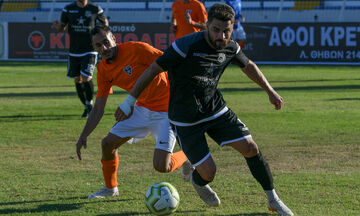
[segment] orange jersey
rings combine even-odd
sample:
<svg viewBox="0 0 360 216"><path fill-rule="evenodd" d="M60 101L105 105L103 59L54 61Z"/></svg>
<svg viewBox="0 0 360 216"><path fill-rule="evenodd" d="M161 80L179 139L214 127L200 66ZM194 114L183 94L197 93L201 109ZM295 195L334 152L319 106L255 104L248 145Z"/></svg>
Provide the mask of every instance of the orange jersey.
<svg viewBox="0 0 360 216"><path fill-rule="evenodd" d="M182 0L176 0L172 5L172 15L175 20L176 20L177 30L175 34L175 39L182 37L191 33L200 31L200 29L196 28L190 24L189 24L185 18L186 13L190 13L192 20L198 23L206 22L207 20L207 13L205 8L203 4L197 0L190 0L190 2L186 4L183 4Z"/></svg>
<svg viewBox="0 0 360 216"><path fill-rule="evenodd" d="M112 86L115 85L129 92L130 92L138 79L143 73L157 58L163 54L162 52L146 43L140 42L129 42L117 45L118 51L118 55L114 63L108 64L103 58L97 67L97 87L98 85L97 97L105 97L112 93ZM142 93L137 100L137 105L145 107L151 111L168 112L169 88L169 83L167 73L163 72L158 74L146 89Z"/></svg>

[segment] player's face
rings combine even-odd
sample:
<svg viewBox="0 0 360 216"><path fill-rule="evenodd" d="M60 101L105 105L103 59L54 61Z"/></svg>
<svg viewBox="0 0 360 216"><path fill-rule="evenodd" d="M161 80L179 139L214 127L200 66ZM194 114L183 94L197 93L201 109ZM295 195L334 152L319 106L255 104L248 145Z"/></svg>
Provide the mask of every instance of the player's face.
<svg viewBox="0 0 360 216"><path fill-rule="evenodd" d="M218 50L224 49L228 44L231 38L231 36L233 29L233 24L230 20L228 21L222 21L218 19L214 18L211 22L207 24L208 39L211 46Z"/></svg>
<svg viewBox="0 0 360 216"><path fill-rule="evenodd" d="M105 31L100 31L100 32L94 35L92 39L94 49L100 54L107 60L111 60L116 58L117 54L116 49L116 44L114 35L110 32L106 33Z"/></svg>

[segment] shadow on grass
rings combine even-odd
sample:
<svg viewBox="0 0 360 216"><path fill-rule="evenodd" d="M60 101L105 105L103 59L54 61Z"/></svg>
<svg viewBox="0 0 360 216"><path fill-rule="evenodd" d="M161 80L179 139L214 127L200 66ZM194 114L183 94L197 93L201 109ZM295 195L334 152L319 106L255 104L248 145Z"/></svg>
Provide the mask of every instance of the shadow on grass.
<svg viewBox="0 0 360 216"><path fill-rule="evenodd" d="M68 198L62 198L58 200L44 200L30 201L8 202L0 203L0 206L13 205L18 205L22 206L28 204L36 203L49 202L63 201L70 200L87 200L87 202L82 202L67 204L43 204L39 205L35 208L12 208L0 209L0 215L3 214L9 214L34 213L38 213L55 212L53 211L60 212L71 211L76 210L89 203L112 202L123 202L133 200L135 199L113 199L109 200L97 199L93 200L93 199L90 200L85 197L70 197Z"/></svg>
<svg viewBox="0 0 360 216"><path fill-rule="evenodd" d="M44 204L42 205L37 206L37 208L30 209L28 208L23 209L25 208L16 209L14 208L0 209L0 214L9 214L34 213L41 213L53 211L61 212L66 211L70 211L75 210L80 208L83 204Z"/></svg>
<svg viewBox="0 0 360 216"><path fill-rule="evenodd" d="M125 216L142 215L153 215L149 212L123 212L119 213L103 214L97 214L97 216ZM187 214L192 213L199 213L199 215L202 215L198 212L202 212L203 211L195 210L188 210L186 211L176 211L176 213L187 215Z"/></svg>
<svg viewBox="0 0 360 216"><path fill-rule="evenodd" d="M46 61L39 63L39 62L27 61L0 61L0 66L4 66L19 67L30 66L39 67L39 64L43 65L44 66L46 65L51 66L66 65L66 61L62 62L44 62Z"/></svg>
<svg viewBox="0 0 360 216"><path fill-rule="evenodd" d="M222 215L222 214L218 216L271 216L275 214L267 213L241 213L243 214L239 213L241 214L230 214Z"/></svg>
<svg viewBox="0 0 360 216"><path fill-rule="evenodd" d="M332 82L345 81L349 81L360 80L360 79L316 79L312 80L269 80L269 81L271 84L276 83L300 83L317 82ZM236 82L228 81L221 81L218 83L223 84L240 84L249 83L253 83L253 81L249 80L243 81L234 81Z"/></svg>
<svg viewBox="0 0 360 216"><path fill-rule="evenodd" d="M332 99L329 99L329 101L353 101L360 100L360 98L336 98Z"/></svg>
<svg viewBox="0 0 360 216"><path fill-rule="evenodd" d="M4 116L0 116L0 122L23 122L34 121L38 121L51 120L49 121L58 120L72 120L76 119L80 120L84 118L79 117L81 113L77 114L69 114L49 115L25 115L19 114L21 115ZM111 113L106 113L103 115L114 115Z"/></svg>
<svg viewBox="0 0 360 216"><path fill-rule="evenodd" d="M0 93L0 98L4 98L19 97L56 97L73 96L77 96L75 90L71 92L29 92L23 93L25 92L19 93ZM112 94L116 95L129 94L128 92L124 91L114 91L114 93ZM97 92L95 90L94 94L96 95Z"/></svg>
<svg viewBox="0 0 360 216"><path fill-rule="evenodd" d="M338 85L340 86L308 86L288 87L278 87L274 88L275 90L280 91L304 91L302 90L308 91L312 91L312 90L316 91L321 90L334 90L353 89L360 89L360 85L348 85L342 86ZM253 91L262 91L264 90L259 87L257 88L220 88L218 89L222 92L227 92L246 91L250 92Z"/></svg>
<svg viewBox="0 0 360 216"><path fill-rule="evenodd" d="M0 86L0 89L17 89L24 88L28 89L33 88L46 88L48 89L58 87L62 88L69 87L74 87L75 90L74 84L70 85L72 84L67 84L65 85L47 85L49 86L44 85L38 86L34 85L28 86Z"/></svg>

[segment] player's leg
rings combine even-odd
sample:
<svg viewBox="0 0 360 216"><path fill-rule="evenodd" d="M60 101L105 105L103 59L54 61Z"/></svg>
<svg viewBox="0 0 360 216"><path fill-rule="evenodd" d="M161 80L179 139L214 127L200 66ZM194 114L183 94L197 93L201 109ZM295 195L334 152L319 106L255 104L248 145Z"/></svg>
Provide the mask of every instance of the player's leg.
<svg viewBox="0 0 360 216"><path fill-rule="evenodd" d="M246 139L235 142L227 144L232 147L242 154L245 158L249 168L254 178L260 183L266 194L268 198L268 206L269 210L279 213L281 215L293 215L290 209L281 201L276 192L274 188L272 174L269 166L262 154L259 150L257 145L251 137Z"/></svg>
<svg viewBox="0 0 360 216"><path fill-rule="evenodd" d="M93 106L94 85L92 79L97 59L97 55L91 54L89 55L83 56L81 59L81 65L80 72L82 81L83 89L83 93L85 97L85 102L84 115L88 116L91 111L93 107Z"/></svg>
<svg viewBox="0 0 360 216"><path fill-rule="evenodd" d="M187 159L185 155L182 150L177 152L173 153L173 150L175 146L176 140L174 133L171 128L168 118L168 114L165 112L156 112L148 110L146 111L150 113L151 118L148 119L149 129L156 139L156 143L154 152L153 163L155 170L160 172L167 173L177 169L181 167Z"/></svg>
<svg viewBox="0 0 360 216"><path fill-rule="evenodd" d="M243 155L254 178L260 183L264 190L268 198L269 204L268 203L269 209L273 210L283 215L292 215L291 210L286 207L278 197L275 191L273 183L273 178L268 164L265 159L262 155L256 143L252 138L248 129L233 112L230 110L227 112L217 120L217 125L220 125L220 127L213 126L208 132L211 137L215 140L222 146L227 145L232 147Z"/></svg>
<svg viewBox="0 0 360 216"><path fill-rule="evenodd" d="M203 126L206 124L202 124L193 126L185 127L171 125L176 135L179 145L195 168L196 169L192 172L191 181L193 186L202 200L211 206L220 206L220 200L215 192L210 188L209 183L214 179L216 171L216 167L215 163L212 158L206 141L205 135L206 128Z"/></svg>
<svg viewBox="0 0 360 216"><path fill-rule="evenodd" d="M113 134L109 133L102 141L101 145L102 151L102 159L101 159L103 175L105 183L105 187L95 193L90 195L88 198L102 198L115 196L119 195L118 189L117 187L118 183L117 178L117 171L119 163L118 154L118 148L125 142L131 138L127 137L119 137Z"/></svg>
<svg viewBox="0 0 360 216"><path fill-rule="evenodd" d="M80 68L81 62L79 58L77 57L69 56L68 59L67 78L74 79L76 90L78 96L81 102L85 105L85 102L86 100L83 88L83 85L81 81L80 74Z"/></svg>
<svg viewBox="0 0 360 216"><path fill-rule="evenodd" d="M145 115L142 113L138 106L134 107L133 115L128 119L120 122L116 122L112 128L107 136L103 139L101 144L102 152L102 157L101 161L103 168L103 172L105 183L105 187L96 193L89 196L89 198L101 198L109 196L113 196L118 195L117 180L117 172L119 161L118 148L132 137L145 137L149 132L145 128L143 120Z"/></svg>

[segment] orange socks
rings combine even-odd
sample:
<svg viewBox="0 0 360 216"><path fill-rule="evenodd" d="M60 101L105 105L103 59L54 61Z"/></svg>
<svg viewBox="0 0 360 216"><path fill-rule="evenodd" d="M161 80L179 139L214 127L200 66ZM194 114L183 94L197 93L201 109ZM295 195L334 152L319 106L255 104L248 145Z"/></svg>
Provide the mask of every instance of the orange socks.
<svg viewBox="0 0 360 216"><path fill-rule="evenodd" d="M187 159L186 155L184 154L182 150L181 150L177 152L176 152L171 155L171 165L172 163L171 170L169 171L174 171L176 169L180 168L182 165Z"/></svg>
<svg viewBox="0 0 360 216"><path fill-rule="evenodd" d="M119 158L117 156L115 159L111 160L105 161L101 159L101 162L103 166L102 168L103 170L103 174L105 182L105 186L110 189L117 187L118 184L117 179L117 171L119 162Z"/></svg>

